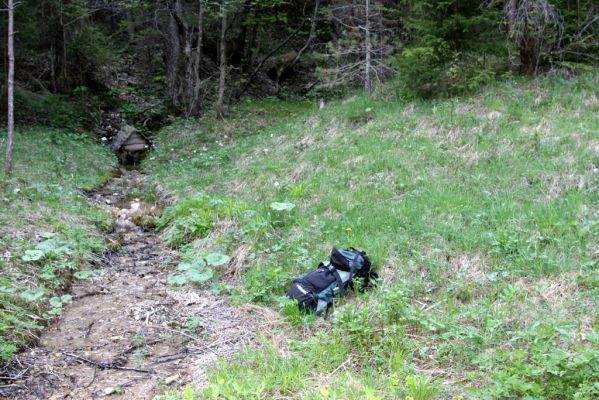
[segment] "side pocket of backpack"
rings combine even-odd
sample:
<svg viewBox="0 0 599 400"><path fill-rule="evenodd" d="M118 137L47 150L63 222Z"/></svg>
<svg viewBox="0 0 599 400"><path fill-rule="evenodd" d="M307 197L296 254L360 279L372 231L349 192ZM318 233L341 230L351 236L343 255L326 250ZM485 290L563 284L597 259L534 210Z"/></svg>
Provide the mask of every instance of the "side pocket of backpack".
<svg viewBox="0 0 599 400"><path fill-rule="evenodd" d="M317 305L317 299L315 294L314 294L308 289L306 284L300 279L296 279L291 286L287 292L287 296L298 301L298 307L305 309L315 310Z"/></svg>

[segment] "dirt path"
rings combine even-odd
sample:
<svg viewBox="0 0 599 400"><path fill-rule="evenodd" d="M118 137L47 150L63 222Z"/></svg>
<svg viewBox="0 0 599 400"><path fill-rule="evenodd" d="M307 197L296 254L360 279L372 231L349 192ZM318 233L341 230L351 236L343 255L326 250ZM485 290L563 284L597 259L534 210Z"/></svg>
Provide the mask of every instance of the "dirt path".
<svg viewBox="0 0 599 400"><path fill-rule="evenodd" d="M35 399L93 399L109 397L116 399L151 399L162 393L165 387L205 381L205 368L220 356L230 355L255 338L250 317L227 302L225 298L191 287L176 289L166 283L167 276L176 266L176 255L164 247L156 231L142 229L132 222L142 212L156 212L155 206L128 199L128 194L142 183L143 175L133 171L112 180L101 189L91 194L89 200L110 208L115 216L114 231L107 236L114 243L121 244L117 251L102 256L98 275L74 285L71 291L74 300L65 309L59 320L42 333L39 345L17 356L12 366L15 376L22 375L11 387L11 392L0 393L0 398Z"/></svg>

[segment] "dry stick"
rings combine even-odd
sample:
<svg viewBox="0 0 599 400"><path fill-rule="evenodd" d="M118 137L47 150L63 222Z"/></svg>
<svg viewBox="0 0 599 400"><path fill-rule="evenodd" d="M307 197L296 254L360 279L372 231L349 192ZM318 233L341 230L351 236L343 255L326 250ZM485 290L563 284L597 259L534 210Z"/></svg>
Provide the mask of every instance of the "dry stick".
<svg viewBox="0 0 599 400"><path fill-rule="evenodd" d="M349 355L347 359L334 370L329 374L328 373L327 379L334 375L337 372L341 369L345 367L352 359L352 355Z"/></svg>
<svg viewBox="0 0 599 400"><path fill-rule="evenodd" d="M153 374L157 371L140 369L135 368L121 367L111 364L107 363L94 361L71 353L65 352L61 352L62 354L79 360L84 362L102 369L114 369L118 370L131 371L143 373L149 373Z"/></svg>
<svg viewBox="0 0 599 400"><path fill-rule="evenodd" d="M157 340L153 340L139 344L135 344L127 348L120 353L123 355L128 354L137 349L141 347L150 346L164 341L161 339L155 339Z"/></svg>
<svg viewBox="0 0 599 400"><path fill-rule="evenodd" d="M218 353L202 342L198 339L184 332L166 327L156 326L151 326L151 328L161 329L170 332L178 334L187 338L193 341L198 344L202 347L216 355L218 355Z"/></svg>

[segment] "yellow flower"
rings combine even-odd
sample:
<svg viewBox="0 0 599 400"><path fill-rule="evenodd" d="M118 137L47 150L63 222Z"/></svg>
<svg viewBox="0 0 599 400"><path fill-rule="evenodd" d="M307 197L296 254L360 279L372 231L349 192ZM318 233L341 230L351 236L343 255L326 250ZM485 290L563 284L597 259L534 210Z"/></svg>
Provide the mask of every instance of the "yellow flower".
<svg viewBox="0 0 599 400"><path fill-rule="evenodd" d="M349 227L346 227L345 230L346 232L350 232L353 230Z"/></svg>

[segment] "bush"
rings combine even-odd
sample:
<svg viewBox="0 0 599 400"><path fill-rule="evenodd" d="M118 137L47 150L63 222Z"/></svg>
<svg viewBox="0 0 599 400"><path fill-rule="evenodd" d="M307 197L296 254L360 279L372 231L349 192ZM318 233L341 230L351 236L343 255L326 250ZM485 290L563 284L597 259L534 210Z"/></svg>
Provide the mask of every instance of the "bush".
<svg viewBox="0 0 599 400"><path fill-rule="evenodd" d="M441 39L430 40L428 44L420 47L412 47L405 50L397 57L394 63L399 71L399 90L406 91L410 97L435 98L464 94L473 92L493 81L497 75L494 65L497 65L496 60L476 55L466 54L451 50L447 42Z"/></svg>

